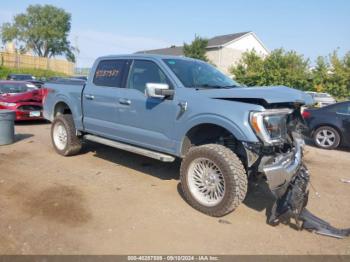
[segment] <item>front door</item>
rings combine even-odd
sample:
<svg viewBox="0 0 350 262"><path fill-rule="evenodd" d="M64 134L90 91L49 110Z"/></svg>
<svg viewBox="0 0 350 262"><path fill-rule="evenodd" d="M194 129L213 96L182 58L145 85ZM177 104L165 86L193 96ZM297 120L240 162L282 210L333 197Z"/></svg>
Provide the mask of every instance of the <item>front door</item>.
<svg viewBox="0 0 350 262"><path fill-rule="evenodd" d="M125 142L136 143L145 147L164 152L174 153L176 147L174 139L169 135L175 124L176 117L181 108L177 105L176 99L176 95L170 99L148 98L145 94L146 83L158 83L167 84L172 88L174 88L166 75L156 63L150 60L134 60L131 66L127 82L127 88L123 89L119 99L118 110L120 117L121 128L119 132Z"/></svg>
<svg viewBox="0 0 350 262"><path fill-rule="evenodd" d="M346 102L341 104L340 104L336 107L337 111L336 110L337 115L337 119L343 123L341 125L343 129L343 139L345 140L344 142L349 145L350 145L350 102Z"/></svg>

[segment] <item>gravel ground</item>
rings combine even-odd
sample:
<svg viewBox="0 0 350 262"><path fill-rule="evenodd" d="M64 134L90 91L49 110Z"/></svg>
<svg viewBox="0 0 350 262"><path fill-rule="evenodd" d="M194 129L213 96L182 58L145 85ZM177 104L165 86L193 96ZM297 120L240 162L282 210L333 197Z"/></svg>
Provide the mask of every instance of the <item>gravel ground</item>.
<svg viewBox="0 0 350 262"><path fill-rule="evenodd" d="M178 177L179 162L167 164L105 146L91 143L86 144L81 155L65 158L55 153L51 145L50 136L50 125L45 123L33 123L16 125L16 143L0 147L0 254L300 254L350 254L350 238L341 240L326 237L303 231L299 232L286 225L271 227L266 224L266 208L272 204L272 198L264 184L250 185L250 191L244 203L234 212L222 218L212 218L195 211L182 199ZM310 170L313 187L320 193L319 198L311 188L308 209L338 227L350 227L350 184L341 182L340 179L350 179L350 150L325 151L308 146L306 153L306 162Z"/></svg>

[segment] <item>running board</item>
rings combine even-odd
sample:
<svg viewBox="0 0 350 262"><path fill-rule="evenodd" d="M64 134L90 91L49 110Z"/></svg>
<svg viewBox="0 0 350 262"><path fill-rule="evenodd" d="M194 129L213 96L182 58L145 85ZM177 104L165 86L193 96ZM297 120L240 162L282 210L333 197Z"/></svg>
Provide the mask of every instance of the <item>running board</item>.
<svg viewBox="0 0 350 262"><path fill-rule="evenodd" d="M109 146L116 148L134 153L145 156L151 158L159 160L163 162L173 162L175 159L175 157L169 155L146 149L119 142L118 142L104 138L89 134L84 136L85 139L91 141L95 142Z"/></svg>

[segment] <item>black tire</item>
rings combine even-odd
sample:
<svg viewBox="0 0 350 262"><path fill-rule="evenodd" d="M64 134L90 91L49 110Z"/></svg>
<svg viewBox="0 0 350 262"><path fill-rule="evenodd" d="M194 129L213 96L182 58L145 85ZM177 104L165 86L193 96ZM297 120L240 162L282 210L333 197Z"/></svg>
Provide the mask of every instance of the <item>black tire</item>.
<svg viewBox="0 0 350 262"><path fill-rule="evenodd" d="M210 216L219 217L223 216L231 212L237 208L245 198L247 191L247 177L245 169L242 163L235 153L234 153L228 148L221 145L213 144L208 144L206 145L198 146L191 148L182 161L180 171L181 186L184 197L189 204L196 209ZM215 163L216 166L220 169L225 181L225 191L222 199L216 206L207 206L202 204L198 201L195 198L192 194L188 182L188 175L190 166L193 161L200 158L205 158Z"/></svg>
<svg viewBox="0 0 350 262"><path fill-rule="evenodd" d="M318 128L313 132L313 141L316 146L323 149L327 149L329 150L337 148L339 146L341 139L339 132L334 128L329 126L322 126ZM334 139L330 140L328 140L332 142L327 144L325 142L323 145L318 136L322 134L322 132L327 132L327 134L334 134Z"/></svg>
<svg viewBox="0 0 350 262"><path fill-rule="evenodd" d="M72 115L68 114L64 114L66 115L60 115L56 117L52 123L51 128L51 137L52 143L56 152L61 155L66 156L70 156L75 155L79 153L82 147L82 143L80 138L76 136L76 131L73 120ZM63 148L59 148L56 144L54 137L55 128L57 125L61 125L65 130L67 135L67 137L65 145Z"/></svg>

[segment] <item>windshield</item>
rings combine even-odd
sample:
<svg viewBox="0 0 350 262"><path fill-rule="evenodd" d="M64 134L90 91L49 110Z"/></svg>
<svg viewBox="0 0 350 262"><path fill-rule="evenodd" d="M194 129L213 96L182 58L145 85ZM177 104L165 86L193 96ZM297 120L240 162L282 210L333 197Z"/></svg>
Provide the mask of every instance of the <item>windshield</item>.
<svg viewBox="0 0 350 262"><path fill-rule="evenodd" d="M0 93L4 94L8 93L12 94L13 93L22 93L34 90L34 89L38 89L33 85L32 84L12 83L1 83L0 86Z"/></svg>
<svg viewBox="0 0 350 262"><path fill-rule="evenodd" d="M194 60L176 59L164 59L163 60L167 65L175 74L179 79L185 87L192 88L228 88L241 86L239 84L227 76L222 73L213 66L207 63L199 61Z"/></svg>
<svg viewBox="0 0 350 262"><path fill-rule="evenodd" d="M315 97L324 98L331 98L331 96L329 94L325 93L317 93L316 92Z"/></svg>

